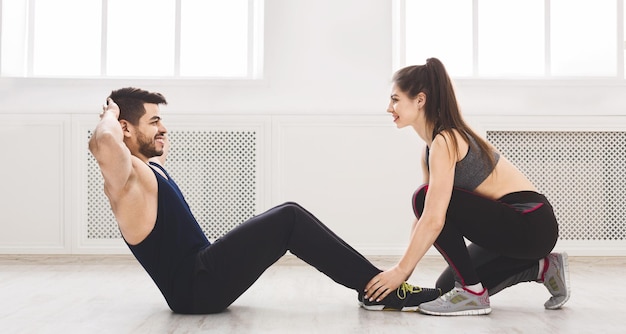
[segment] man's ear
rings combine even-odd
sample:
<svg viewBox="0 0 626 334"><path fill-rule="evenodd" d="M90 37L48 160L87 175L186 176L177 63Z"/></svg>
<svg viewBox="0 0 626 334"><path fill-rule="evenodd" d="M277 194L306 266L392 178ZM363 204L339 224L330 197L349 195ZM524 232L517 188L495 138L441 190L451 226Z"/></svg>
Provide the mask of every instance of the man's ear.
<svg viewBox="0 0 626 334"><path fill-rule="evenodd" d="M131 133L129 128L130 126L129 122L125 120L119 120L119 122L121 126L123 133L125 137L129 137Z"/></svg>

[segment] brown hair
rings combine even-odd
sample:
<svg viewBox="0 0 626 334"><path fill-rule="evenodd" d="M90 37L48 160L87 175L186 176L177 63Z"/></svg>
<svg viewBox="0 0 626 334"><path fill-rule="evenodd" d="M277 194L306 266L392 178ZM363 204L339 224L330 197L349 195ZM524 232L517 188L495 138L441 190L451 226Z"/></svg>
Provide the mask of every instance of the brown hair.
<svg viewBox="0 0 626 334"><path fill-rule="evenodd" d="M165 98L161 93L152 92L132 87L128 87L112 91L109 97L119 106L120 112L119 120L123 119L134 125L138 124L139 120L146 112L144 105L145 103L164 104L168 104Z"/></svg>
<svg viewBox="0 0 626 334"><path fill-rule="evenodd" d="M467 124L462 117L456 98L452 83L442 62L436 58L428 58L425 65L415 65L402 68L395 73L392 80L395 85L411 99L415 99L420 92L426 94L425 117L427 122L434 125L432 136L433 140L439 133L456 129L466 142L470 143L469 136L473 137L478 144L482 156L494 167L495 161L491 149L487 142L475 133ZM451 135L455 152L458 157L458 143L455 135Z"/></svg>

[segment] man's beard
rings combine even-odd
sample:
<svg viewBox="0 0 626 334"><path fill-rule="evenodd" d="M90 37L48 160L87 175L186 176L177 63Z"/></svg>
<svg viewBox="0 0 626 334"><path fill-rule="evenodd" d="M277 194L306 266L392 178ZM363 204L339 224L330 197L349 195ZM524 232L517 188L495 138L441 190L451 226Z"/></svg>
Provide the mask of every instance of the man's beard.
<svg viewBox="0 0 626 334"><path fill-rule="evenodd" d="M146 157L151 158L156 156L160 156L163 154L163 150L157 150L155 144L154 138L149 138L140 133L137 137L138 141L138 149L141 154Z"/></svg>

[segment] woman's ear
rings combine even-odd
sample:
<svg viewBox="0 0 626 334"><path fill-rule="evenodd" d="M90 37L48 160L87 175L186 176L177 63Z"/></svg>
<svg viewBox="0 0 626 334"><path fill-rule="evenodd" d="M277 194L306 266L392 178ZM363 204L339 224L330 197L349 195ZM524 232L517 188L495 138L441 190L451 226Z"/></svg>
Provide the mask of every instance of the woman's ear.
<svg viewBox="0 0 626 334"><path fill-rule="evenodd" d="M422 91L421 93L420 91L414 100L418 109L424 107L426 102L426 93L425 95Z"/></svg>

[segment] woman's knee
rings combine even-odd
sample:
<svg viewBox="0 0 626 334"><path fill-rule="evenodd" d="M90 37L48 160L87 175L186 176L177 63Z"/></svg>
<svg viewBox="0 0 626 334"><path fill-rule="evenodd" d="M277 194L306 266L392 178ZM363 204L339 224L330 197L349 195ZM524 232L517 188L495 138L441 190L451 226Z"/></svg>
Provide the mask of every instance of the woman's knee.
<svg viewBox="0 0 626 334"><path fill-rule="evenodd" d="M428 184L424 184L414 192L412 200L413 209L414 213L418 218L421 216L424 209L425 197L428 190L429 185Z"/></svg>

